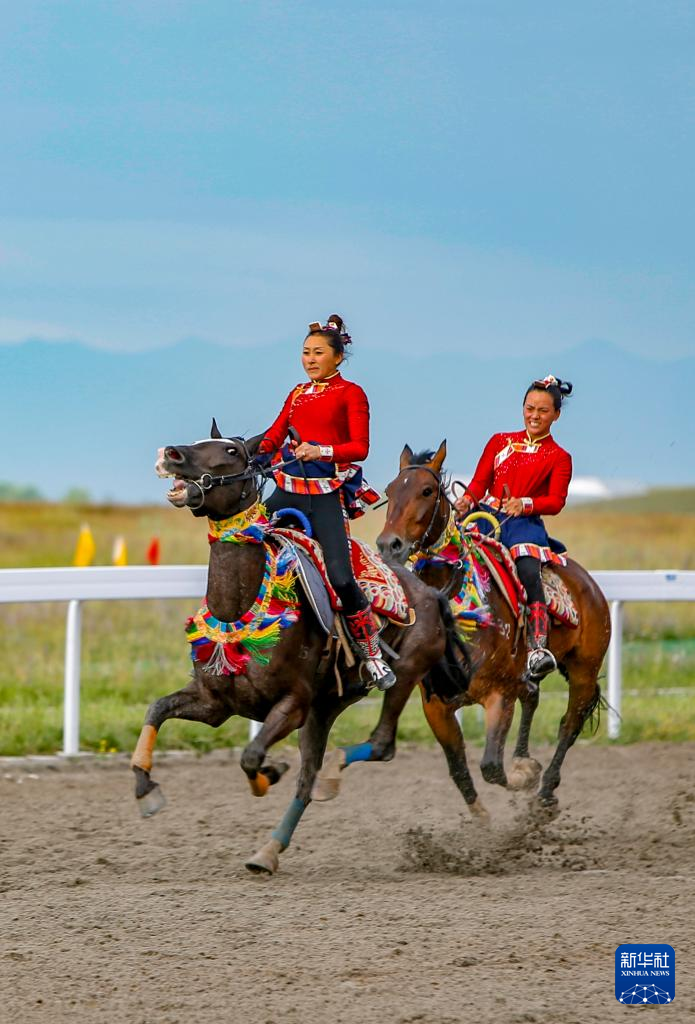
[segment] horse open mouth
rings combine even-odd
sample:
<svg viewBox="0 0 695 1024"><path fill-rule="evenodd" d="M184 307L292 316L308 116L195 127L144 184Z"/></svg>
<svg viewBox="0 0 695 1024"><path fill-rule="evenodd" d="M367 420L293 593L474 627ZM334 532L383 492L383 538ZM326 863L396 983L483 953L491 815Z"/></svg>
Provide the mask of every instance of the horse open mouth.
<svg viewBox="0 0 695 1024"><path fill-rule="evenodd" d="M166 497L171 504L177 507L185 507L187 500L188 485L186 481L177 477L171 487L167 492Z"/></svg>

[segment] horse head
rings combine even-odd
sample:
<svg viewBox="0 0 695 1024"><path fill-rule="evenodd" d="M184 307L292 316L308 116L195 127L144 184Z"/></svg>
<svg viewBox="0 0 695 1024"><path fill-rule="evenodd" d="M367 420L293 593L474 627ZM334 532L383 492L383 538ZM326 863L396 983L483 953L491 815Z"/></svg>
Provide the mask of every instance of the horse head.
<svg viewBox="0 0 695 1024"><path fill-rule="evenodd" d="M240 437L223 437L213 417L210 437L187 445L166 446L158 450L155 471L160 478L174 478L174 483L165 497L176 508L188 507L195 516L208 516L215 518L230 516L252 504L257 499L256 468L252 465L264 434L246 440Z"/></svg>
<svg viewBox="0 0 695 1024"><path fill-rule="evenodd" d="M404 564L413 550L430 546L439 538L448 521L450 507L445 491L445 483L441 473L446 454L446 440L443 440L436 452L426 451L415 454L407 444L401 453L399 473L386 487L388 502L385 526L377 538L378 550L387 561Z"/></svg>

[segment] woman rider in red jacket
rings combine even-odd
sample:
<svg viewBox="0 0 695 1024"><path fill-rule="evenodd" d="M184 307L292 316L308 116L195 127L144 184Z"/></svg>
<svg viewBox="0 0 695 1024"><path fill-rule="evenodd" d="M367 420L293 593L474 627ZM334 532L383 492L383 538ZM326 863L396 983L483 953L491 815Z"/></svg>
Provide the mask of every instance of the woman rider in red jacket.
<svg viewBox="0 0 695 1024"><path fill-rule="evenodd" d="M527 673L532 682L538 682L557 666L554 657L547 647L549 622L541 576L541 564L547 561L565 564L564 546L548 537L540 514L558 514L564 506L572 471L571 456L555 442L550 433L552 424L559 418L563 401L572 391L572 385L550 375L542 380L536 380L527 388L523 405L524 431L495 434L488 442L466 493L454 503L459 511L466 512L475 504L492 513L502 522L501 541L510 549L527 595L527 644L528 652ZM478 523L482 533L493 529L488 523Z"/></svg>
<svg viewBox="0 0 695 1024"><path fill-rule="evenodd" d="M351 563L346 519L363 514L363 503L371 504L379 498L378 494L363 484L361 468L355 464L365 459L369 449L369 407L367 398L361 387L344 379L339 371L351 340L340 317L334 313L325 325L312 323L303 344L302 363L309 380L291 390L278 417L267 431L260 447L260 453L273 453L273 474L277 487L265 505L269 515L283 508L294 507L306 515L323 550L329 578L342 603L344 620L371 679L383 691L396 683L395 675L382 657L378 640L378 629L368 601L356 581ZM288 445L284 443L291 427L302 440Z"/></svg>

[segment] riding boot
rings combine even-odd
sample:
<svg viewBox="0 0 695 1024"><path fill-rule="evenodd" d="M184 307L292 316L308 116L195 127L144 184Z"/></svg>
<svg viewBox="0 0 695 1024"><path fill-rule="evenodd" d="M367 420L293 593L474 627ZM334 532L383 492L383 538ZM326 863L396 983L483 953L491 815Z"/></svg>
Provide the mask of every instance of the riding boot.
<svg viewBox="0 0 695 1024"><path fill-rule="evenodd" d="M537 601L529 604L527 610L527 648L528 652L526 676L530 689L537 689L537 683L558 667L556 659L547 646L548 642L549 618L547 608L544 602Z"/></svg>
<svg viewBox="0 0 695 1024"><path fill-rule="evenodd" d="M390 667L382 657L379 645L378 630L371 608L368 607L350 615L344 614L343 618L354 644L373 683L382 691L390 688L396 683L396 676Z"/></svg>

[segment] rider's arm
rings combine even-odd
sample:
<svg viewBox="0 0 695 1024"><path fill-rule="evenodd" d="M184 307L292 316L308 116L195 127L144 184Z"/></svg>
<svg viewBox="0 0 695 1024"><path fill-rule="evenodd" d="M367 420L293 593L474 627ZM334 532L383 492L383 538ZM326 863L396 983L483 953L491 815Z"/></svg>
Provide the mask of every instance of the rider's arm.
<svg viewBox="0 0 695 1024"><path fill-rule="evenodd" d="M472 496L478 501L483 498L493 484L494 476L494 460L499 448L499 435L494 435L486 445L468 489L467 494Z"/></svg>
<svg viewBox="0 0 695 1024"><path fill-rule="evenodd" d="M566 503L568 488L572 474L572 461L570 455L562 449L558 449L548 483L548 494L530 499L521 499L525 502L530 500L531 506L525 508L523 514L529 515L534 514L544 514L551 515L559 513Z"/></svg>
<svg viewBox="0 0 695 1024"><path fill-rule="evenodd" d="M333 444L333 460L337 462L349 462L362 461L367 457L369 450L369 406L366 394L361 387L353 384L346 393L346 415L348 439L342 442Z"/></svg>
<svg viewBox="0 0 695 1024"><path fill-rule="evenodd" d="M274 422L268 429L259 447L260 453L273 452L280 449L287 435L289 426L290 414L294 392L293 390L288 396L279 415Z"/></svg>

